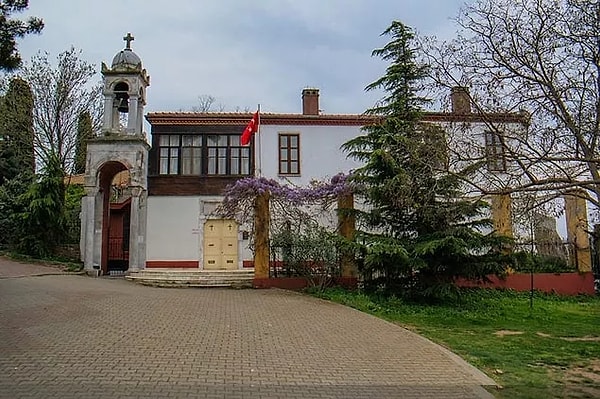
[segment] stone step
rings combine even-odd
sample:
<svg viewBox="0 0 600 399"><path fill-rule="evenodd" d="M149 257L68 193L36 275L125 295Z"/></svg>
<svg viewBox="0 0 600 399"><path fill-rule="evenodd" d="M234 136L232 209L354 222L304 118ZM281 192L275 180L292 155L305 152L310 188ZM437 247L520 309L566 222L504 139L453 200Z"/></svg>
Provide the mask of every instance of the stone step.
<svg viewBox="0 0 600 399"><path fill-rule="evenodd" d="M215 270L193 269L167 269L150 268L148 269L144 269L137 271L131 273L159 274L163 274L167 273L184 275L188 274L192 275L201 274L214 274L218 275L225 274L253 274L255 269L248 269L250 268L242 269Z"/></svg>
<svg viewBox="0 0 600 399"><path fill-rule="evenodd" d="M185 278L253 278L255 273L214 273L210 272L204 273L174 273L170 272L160 273L153 273L138 272L134 273L130 273L129 276L148 277L162 277Z"/></svg>
<svg viewBox="0 0 600 399"><path fill-rule="evenodd" d="M211 280L207 279L203 280L195 279L182 279L178 280L157 278L132 278L128 276L127 279L139 284L160 287L172 287L176 288L181 287L204 287L208 288L213 287L246 288L251 288L253 284L251 279L229 280Z"/></svg>
<svg viewBox="0 0 600 399"><path fill-rule="evenodd" d="M166 281L176 281L187 282L185 281L194 282L227 282L248 281L252 281L254 277L202 277L180 276L127 276L126 279L131 280L153 280L157 281L161 280Z"/></svg>
<svg viewBox="0 0 600 399"><path fill-rule="evenodd" d="M131 272L125 279L141 284L162 287L233 287L237 288L252 287L252 283L254 276L254 269L230 270L170 269L146 269L135 272Z"/></svg>

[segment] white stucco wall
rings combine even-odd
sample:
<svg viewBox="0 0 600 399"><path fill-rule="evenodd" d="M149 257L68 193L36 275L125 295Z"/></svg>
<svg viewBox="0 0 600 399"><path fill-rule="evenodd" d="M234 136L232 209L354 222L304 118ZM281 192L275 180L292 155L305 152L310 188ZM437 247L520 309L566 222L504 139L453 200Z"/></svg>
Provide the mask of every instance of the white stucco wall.
<svg viewBox="0 0 600 399"><path fill-rule="evenodd" d="M147 261L168 260L199 260L199 219L200 205L199 196L149 196L147 206Z"/></svg>
<svg viewBox="0 0 600 399"><path fill-rule="evenodd" d="M201 269L203 260L202 253L203 243L204 225L209 218L216 217L213 213L216 207L221 201L223 197L215 196L149 196L148 202L147 261L196 261ZM243 260L252 260L252 253L248 248L249 240L244 238L244 231L250 231L249 226L239 226L238 267L243 268Z"/></svg>
<svg viewBox="0 0 600 399"><path fill-rule="evenodd" d="M340 150L340 146L348 140L361 134L359 126L309 126L261 125L259 136L255 138L256 153L261 155L256 159L256 169L258 174L260 168L261 175L270 178L286 180L295 185L302 186L309 184L311 180L323 180L331 177L341 172L347 172L356 168L360 165L356 160L348 158L345 153ZM278 133L298 133L300 137L300 176L279 176L278 171Z"/></svg>

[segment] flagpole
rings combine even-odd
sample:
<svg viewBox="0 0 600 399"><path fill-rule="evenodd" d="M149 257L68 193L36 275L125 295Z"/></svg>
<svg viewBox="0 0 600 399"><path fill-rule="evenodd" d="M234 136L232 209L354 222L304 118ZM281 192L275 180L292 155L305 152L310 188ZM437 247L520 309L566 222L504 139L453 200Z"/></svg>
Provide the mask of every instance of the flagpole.
<svg viewBox="0 0 600 399"><path fill-rule="evenodd" d="M258 104L258 119L257 123L258 123L257 129L258 141L258 177L262 177L262 152L260 128L261 128L260 120L261 116L260 109L260 104Z"/></svg>

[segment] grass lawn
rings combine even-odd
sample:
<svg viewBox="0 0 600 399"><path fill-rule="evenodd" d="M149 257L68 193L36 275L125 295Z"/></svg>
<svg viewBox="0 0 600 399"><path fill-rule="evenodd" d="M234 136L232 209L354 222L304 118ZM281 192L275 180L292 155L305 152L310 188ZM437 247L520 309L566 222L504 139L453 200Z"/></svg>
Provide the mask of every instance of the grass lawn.
<svg viewBox="0 0 600 399"><path fill-rule="evenodd" d="M340 303L377 316L417 332L450 349L489 375L502 389L489 389L497 398L600 398L600 297L562 297L536 293L531 308L529 293L489 290L466 290L459 303L443 305L424 305L407 303L397 299L335 289L329 289L317 296Z"/></svg>

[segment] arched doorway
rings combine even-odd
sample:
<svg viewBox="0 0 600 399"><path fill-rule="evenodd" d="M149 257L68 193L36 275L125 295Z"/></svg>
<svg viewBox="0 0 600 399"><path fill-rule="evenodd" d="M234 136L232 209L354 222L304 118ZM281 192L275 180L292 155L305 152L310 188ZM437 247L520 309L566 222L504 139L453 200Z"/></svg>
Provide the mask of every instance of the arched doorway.
<svg viewBox="0 0 600 399"><path fill-rule="evenodd" d="M100 267L103 275L110 275L121 274L128 270L129 264L129 246L131 207L131 193L129 185L129 172L126 166L117 161L110 161L103 164L99 169L99 186L102 199L102 239Z"/></svg>

